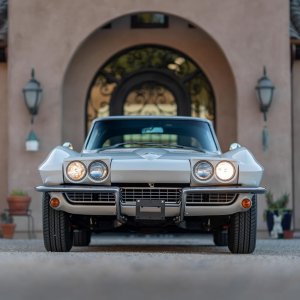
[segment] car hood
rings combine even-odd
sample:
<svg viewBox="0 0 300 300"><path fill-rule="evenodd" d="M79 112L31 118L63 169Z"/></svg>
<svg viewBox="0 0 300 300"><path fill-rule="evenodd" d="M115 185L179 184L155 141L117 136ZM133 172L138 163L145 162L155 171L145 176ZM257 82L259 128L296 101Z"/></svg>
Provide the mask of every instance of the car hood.
<svg viewBox="0 0 300 300"><path fill-rule="evenodd" d="M198 151L193 150L177 149L156 148L150 147L152 148L144 148L110 149L98 152L84 152L80 155L83 157L97 157L95 156L104 157L108 157L114 160L132 159L151 160L167 159L174 160L185 160L193 158L199 158L206 157L204 158L213 157L219 157L220 155L219 153L209 152L205 152L205 153Z"/></svg>
<svg viewBox="0 0 300 300"><path fill-rule="evenodd" d="M94 159L98 158L102 160L106 158L110 160L111 183L157 183L182 183L189 184L191 181L191 160L216 157L217 153L205 153L193 150L179 149L152 148L118 149L108 149L97 153L81 154L87 159L90 157Z"/></svg>

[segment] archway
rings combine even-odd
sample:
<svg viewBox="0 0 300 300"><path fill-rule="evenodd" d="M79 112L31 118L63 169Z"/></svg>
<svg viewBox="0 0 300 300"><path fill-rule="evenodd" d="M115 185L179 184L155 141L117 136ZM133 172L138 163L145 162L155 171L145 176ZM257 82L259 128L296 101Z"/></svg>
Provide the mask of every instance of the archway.
<svg viewBox="0 0 300 300"><path fill-rule="evenodd" d="M86 135L87 122L86 113L87 94L91 87L91 83L95 82L99 67L107 65L115 55L119 55L123 50L142 48L146 46L155 46L175 51L188 58L199 68L209 84L213 95L213 117L221 146L226 147L237 138L237 124L236 103L237 99L235 81L230 65L222 50L213 38L200 28L193 26L189 26L189 21L169 15L169 23L168 28L154 29L134 29L134 34L127 20L132 16L127 15L113 21L111 28L100 28L85 39L72 58L66 71L63 84L63 115L62 132L63 140L70 140L74 145L79 150ZM132 92L138 90L139 86L131 84ZM167 87L168 92L174 93ZM114 27L114 22L118 23Z"/></svg>

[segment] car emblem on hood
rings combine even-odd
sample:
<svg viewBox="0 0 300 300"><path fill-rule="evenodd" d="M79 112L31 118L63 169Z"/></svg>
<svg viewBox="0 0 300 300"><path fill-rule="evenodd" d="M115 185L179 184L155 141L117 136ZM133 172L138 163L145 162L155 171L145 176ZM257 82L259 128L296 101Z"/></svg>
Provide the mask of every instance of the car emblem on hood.
<svg viewBox="0 0 300 300"><path fill-rule="evenodd" d="M159 154L151 152L145 152L147 153L140 154L140 156L148 160L152 160L157 159L163 155L161 154Z"/></svg>

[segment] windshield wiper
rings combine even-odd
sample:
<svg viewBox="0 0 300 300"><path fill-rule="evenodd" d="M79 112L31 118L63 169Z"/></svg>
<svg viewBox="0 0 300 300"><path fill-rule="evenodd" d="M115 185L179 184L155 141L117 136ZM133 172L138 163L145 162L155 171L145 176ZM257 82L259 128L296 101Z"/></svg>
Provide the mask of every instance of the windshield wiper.
<svg viewBox="0 0 300 300"><path fill-rule="evenodd" d="M186 146L175 144L161 144L162 146L167 147L173 147L181 149L192 150L202 152L204 153L207 152L207 151L199 147Z"/></svg>
<svg viewBox="0 0 300 300"><path fill-rule="evenodd" d="M147 142L124 142L122 143L118 143L111 146L104 147L98 150L97 152L99 152L110 149L115 149L121 147L125 145L140 145L145 146L164 147L172 147L181 149L192 150L205 153L206 152L204 149L195 147L186 146L175 144L166 144Z"/></svg>
<svg viewBox="0 0 300 300"><path fill-rule="evenodd" d="M103 151L109 149L115 149L125 145L141 145L142 143L142 145L145 143L141 142L121 142L123 143L118 143L113 145L101 148L96 152L98 152Z"/></svg>

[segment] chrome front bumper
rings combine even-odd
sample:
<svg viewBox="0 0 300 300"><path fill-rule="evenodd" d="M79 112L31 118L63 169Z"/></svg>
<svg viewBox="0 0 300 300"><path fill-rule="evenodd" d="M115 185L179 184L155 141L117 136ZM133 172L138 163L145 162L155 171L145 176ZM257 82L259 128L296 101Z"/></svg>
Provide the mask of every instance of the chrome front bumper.
<svg viewBox="0 0 300 300"><path fill-rule="evenodd" d="M165 202L165 209L164 213L165 217L175 217L180 223L185 217L192 216L202 216L225 215L230 215L239 212L248 211L241 204L242 199L246 197L251 198L253 194L261 194L265 193L265 189L261 187L247 187L233 186L225 187L191 187L183 188L179 203L171 203ZM60 205L55 209L64 211L72 214L91 215L115 215L118 220L122 222L128 216L132 217L136 216L137 207L136 202L124 203L121 201L120 188L111 186L107 187L99 186L40 186L36 188L37 191L50 193L51 197L57 197L60 201ZM93 203L78 203L74 204L67 200L65 193L113 193L115 199L114 203L105 203L105 205L101 205ZM195 203L190 203L186 200L192 195L216 195L221 193L232 194L236 194L235 198L230 203L207 203L203 204ZM144 209L150 213L157 211L155 207L148 207Z"/></svg>

